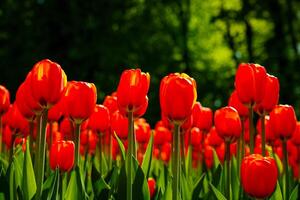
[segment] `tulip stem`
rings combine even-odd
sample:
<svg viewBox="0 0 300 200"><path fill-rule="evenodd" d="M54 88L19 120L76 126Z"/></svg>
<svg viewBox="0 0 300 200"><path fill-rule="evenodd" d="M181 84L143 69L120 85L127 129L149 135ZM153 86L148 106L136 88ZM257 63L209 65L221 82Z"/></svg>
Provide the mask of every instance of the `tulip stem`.
<svg viewBox="0 0 300 200"><path fill-rule="evenodd" d="M184 133L180 133L180 140L181 140L180 144L181 160L182 170L183 168L184 173L186 173L185 158L185 154L184 141L183 143L184 139Z"/></svg>
<svg viewBox="0 0 300 200"><path fill-rule="evenodd" d="M250 135L250 154L253 154L254 152L254 132L253 117L253 107L251 104L249 107L249 119Z"/></svg>
<svg viewBox="0 0 300 200"><path fill-rule="evenodd" d="M80 130L81 124L79 123L75 123L75 159L74 168L75 170L76 166L79 166L79 162L80 158L79 160L80 153L79 150L80 152Z"/></svg>
<svg viewBox="0 0 300 200"><path fill-rule="evenodd" d="M174 200L178 200L180 195L179 183L180 175L180 169L181 171L180 162L180 125L176 123L175 122L174 127L173 141L172 152L172 166L173 176L172 189L173 193L172 198Z"/></svg>
<svg viewBox="0 0 300 200"><path fill-rule="evenodd" d="M230 143L229 141L225 141L225 154L226 170L226 180L225 197L229 200L230 198Z"/></svg>
<svg viewBox="0 0 300 200"><path fill-rule="evenodd" d="M284 170L283 174L285 178L285 182L283 190L283 194L285 195L284 199L286 200L288 199L288 195L289 191L288 192L289 187L289 183L288 170L288 159L287 144L287 140L285 139L283 139L282 144L283 151L284 157Z"/></svg>
<svg viewBox="0 0 300 200"><path fill-rule="evenodd" d="M265 146L266 142L265 129L265 114L263 113L260 118L261 122L261 130L262 144L261 142L262 148L262 156L266 156L266 150Z"/></svg>
<svg viewBox="0 0 300 200"><path fill-rule="evenodd" d="M34 127L34 123L35 122L31 121L29 123L29 133L30 137L28 137L29 139L30 148L31 158L33 155L33 137Z"/></svg>
<svg viewBox="0 0 300 200"><path fill-rule="evenodd" d="M39 149L41 134L40 126L41 120L41 114L37 114L36 118L37 128L36 126L37 130L36 128L37 131L35 143L35 147L34 162L34 168L35 174L37 177L37 166L38 160L40 149Z"/></svg>
<svg viewBox="0 0 300 200"><path fill-rule="evenodd" d="M135 156L136 158L136 153L134 145L135 145L134 128L134 122L133 115L133 111L129 111L128 114L128 124L129 122L128 131L128 145L127 160L127 200L132 200L132 167L133 169L132 162L132 156Z"/></svg>
<svg viewBox="0 0 300 200"><path fill-rule="evenodd" d="M99 150L98 152L99 154L99 164L100 162L99 166L101 168L99 168L101 176L102 174L102 137L101 133L97 134L99 135L99 148L98 146Z"/></svg>
<svg viewBox="0 0 300 200"><path fill-rule="evenodd" d="M112 138L110 133L106 133L110 135L107 137L109 137L108 152L108 157L109 169L112 169Z"/></svg>
<svg viewBox="0 0 300 200"><path fill-rule="evenodd" d="M41 122L40 131L40 138L39 151L37 159L37 189L36 198L39 199L41 198L43 186L44 174L45 163L46 137L46 127L47 123L48 111L49 110L45 109L42 114L40 118Z"/></svg>

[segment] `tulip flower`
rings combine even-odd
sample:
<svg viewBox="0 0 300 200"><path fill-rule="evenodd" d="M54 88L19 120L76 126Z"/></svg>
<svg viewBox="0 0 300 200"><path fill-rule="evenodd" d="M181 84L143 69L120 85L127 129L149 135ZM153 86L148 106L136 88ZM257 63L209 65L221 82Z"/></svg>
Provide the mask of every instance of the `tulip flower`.
<svg viewBox="0 0 300 200"><path fill-rule="evenodd" d="M273 131L271 126L270 119L269 115L265 116L265 134L266 142L272 145L275 142L276 138L276 137ZM261 135L262 131L261 120L258 120L257 123L256 129L258 134Z"/></svg>
<svg viewBox="0 0 300 200"><path fill-rule="evenodd" d="M92 114L89 119L88 126L90 129L98 133L103 133L110 128L110 117L109 110L103 105L96 105Z"/></svg>
<svg viewBox="0 0 300 200"><path fill-rule="evenodd" d="M285 189L290 187L289 186L289 180L287 175L288 171L288 162L287 143L287 139L290 139L295 130L297 122L295 112L292 106L288 105L277 105L272 111L270 114L270 123L273 131L276 137L280 138L282 142L283 155L284 159L284 174L286 175L285 184ZM289 194L286 194L286 199L288 195ZM286 191L288 190L283 190Z"/></svg>
<svg viewBox="0 0 300 200"><path fill-rule="evenodd" d="M117 101L119 109L121 113L126 114L129 112L135 112L145 105L148 100L147 95L149 89L150 81L150 75L147 73L142 72L140 69L129 69L131 70L127 70L123 71L118 87L117 92Z"/></svg>
<svg viewBox="0 0 300 200"><path fill-rule="evenodd" d="M214 119L216 129L219 136L223 138L225 142L225 149L227 172L227 178L225 192L227 198L230 199L230 178L229 180L230 172L230 143L239 137L241 132L241 121L238 113L236 109L232 107L228 106L220 109L215 112Z"/></svg>
<svg viewBox="0 0 300 200"><path fill-rule="evenodd" d="M112 131L116 133L119 138L124 140L127 139L128 133L128 118L127 118L120 113L120 111L116 111L112 114L111 119L111 125Z"/></svg>
<svg viewBox="0 0 300 200"><path fill-rule="evenodd" d="M75 146L73 142L74 141L68 141L60 140L53 143L50 149L50 153L49 157L50 165L51 169L54 170L58 167L61 171L66 172L70 171L73 167L74 163L74 152Z"/></svg>
<svg viewBox="0 0 300 200"><path fill-rule="evenodd" d="M97 93L95 85L92 83L72 81L73 82L69 82L65 95L66 100L65 101L67 104L67 113L73 122L75 126L75 161L74 168L79 165L79 154L80 136L81 124L87 119L91 116L94 111L96 104L97 97Z"/></svg>
<svg viewBox="0 0 300 200"><path fill-rule="evenodd" d="M252 154L252 155L245 157L242 162L241 169L241 182L244 190L248 195L259 199L263 199L271 196L275 189L277 181L278 172L276 163L274 159L270 157L264 157L259 154Z"/></svg>
<svg viewBox="0 0 300 200"><path fill-rule="evenodd" d="M210 131L207 135L207 138L206 136L209 145L216 148L216 147L220 146L223 142L223 140L219 135L217 132L216 128L214 127L212 127Z"/></svg>
<svg viewBox="0 0 300 200"><path fill-rule="evenodd" d="M96 105L97 97L97 91L96 86L92 83L74 81L70 82L69 82L65 95L67 107L67 112L69 116L76 124L80 124L91 116L94 111Z"/></svg>
<svg viewBox="0 0 300 200"><path fill-rule="evenodd" d="M127 153L129 158L132 156L137 157L136 152L135 136L134 127L134 117L139 117L143 115L146 111L148 104L148 99L147 94L149 89L150 81L150 75L141 71L140 69L129 69L131 70L126 70L122 73L119 84L117 90L117 101L120 112L124 115L128 116L128 134L129 148ZM133 177L130 175L127 180L127 200L132 200L132 186L131 181ZM127 170L127 174L131 174L132 167L132 163L130 159L128 159Z"/></svg>
<svg viewBox="0 0 300 200"><path fill-rule="evenodd" d="M237 70L235 80L235 88L240 102L247 106L249 111L248 112L250 127L250 150L252 154L254 150L254 136L253 113L253 108L255 104L258 104L263 100L265 93L266 76L267 77L266 71L264 67L257 64L249 64L243 63L241 64L240 64Z"/></svg>
<svg viewBox="0 0 300 200"><path fill-rule="evenodd" d="M191 145L194 146L200 146L202 142L203 138L203 136L201 130L197 127L193 127L190 131L190 137Z"/></svg>
<svg viewBox="0 0 300 200"><path fill-rule="evenodd" d="M148 142L150 138L151 134L151 130L150 126L146 121L146 120L142 118L135 120L136 124L136 139L139 143L144 144Z"/></svg>
<svg viewBox="0 0 300 200"><path fill-rule="evenodd" d="M30 85L32 97L43 107L49 108L53 105L57 103L63 95L64 90L67 84L67 79L66 75L58 63L53 62L47 59L45 59L35 64L31 72L30 80L28 80Z"/></svg>
<svg viewBox="0 0 300 200"><path fill-rule="evenodd" d="M156 187L156 183L155 179L152 178L148 178L148 181L147 181L150 194L150 199L153 199L155 192Z"/></svg>
<svg viewBox="0 0 300 200"><path fill-rule="evenodd" d="M294 145L298 146L299 149L300 145L300 122L297 122L295 130L293 134L292 135L291 141L292 141Z"/></svg>
<svg viewBox="0 0 300 200"><path fill-rule="evenodd" d="M238 97L237 92L238 91L234 90L231 95L229 99L228 105L235 108L238 112L241 118L242 119L243 119L247 118L249 113L248 112L248 108L240 101Z"/></svg>
<svg viewBox="0 0 300 200"><path fill-rule="evenodd" d="M181 124L192 114L193 107L196 102L197 95L196 88L196 83L194 79L185 74L174 73L176 74L171 74L163 78L160 85L160 103L162 114L167 117L170 121Z"/></svg>
<svg viewBox="0 0 300 200"><path fill-rule="evenodd" d="M10 104L10 94L9 92L4 86L0 85L0 152L1 154L2 146L2 129L3 131L2 118L3 114L4 114L8 111Z"/></svg>
<svg viewBox="0 0 300 200"><path fill-rule="evenodd" d="M174 125L173 144L172 161L173 183L172 187L173 191L173 200L177 200L180 195L179 183L180 167L180 132L180 127L185 120L189 118L192 113L194 105L195 105L197 96L196 83L194 79L185 74L174 73L164 77L161 82L160 87L160 103L162 115L168 118Z"/></svg>
<svg viewBox="0 0 300 200"><path fill-rule="evenodd" d="M194 125L204 132L205 133L209 132L209 131L212 126L213 117L213 113L211 109L206 107L201 106L203 107L200 108L200 112L198 111L196 115L196 117L194 117Z"/></svg>
<svg viewBox="0 0 300 200"><path fill-rule="evenodd" d="M116 93L111 94L113 95L107 95L104 100L103 105L108 108L108 109L110 113L111 116L115 111L119 110L118 109L118 106Z"/></svg>

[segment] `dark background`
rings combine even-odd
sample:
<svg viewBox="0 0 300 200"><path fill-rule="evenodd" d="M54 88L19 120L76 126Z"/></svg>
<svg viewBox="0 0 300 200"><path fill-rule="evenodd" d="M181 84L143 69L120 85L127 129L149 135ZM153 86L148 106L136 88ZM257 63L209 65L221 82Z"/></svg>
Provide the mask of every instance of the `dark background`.
<svg viewBox="0 0 300 200"><path fill-rule="evenodd" d="M234 74L239 62L254 62L265 66L268 72L279 77L281 86L280 97L281 103L293 104L298 114L300 103L300 76L299 72L300 42L300 2L295 0L211 0L207 1L195 0L101 0L97 1L69 0L28 0L24 1L12 0L0 0L0 84L4 85L11 91L13 100L16 90L34 64L41 59L48 58L61 64L67 75L69 80L82 80L96 83L98 90L98 102L102 103L104 96L116 90L119 78L124 69L138 67L151 73L151 84L149 94L150 104L145 117L152 123L159 119L160 113L158 93L160 79L171 72L185 72L196 79L198 86L198 98L201 103L214 109L226 105L229 96L234 87Z"/></svg>

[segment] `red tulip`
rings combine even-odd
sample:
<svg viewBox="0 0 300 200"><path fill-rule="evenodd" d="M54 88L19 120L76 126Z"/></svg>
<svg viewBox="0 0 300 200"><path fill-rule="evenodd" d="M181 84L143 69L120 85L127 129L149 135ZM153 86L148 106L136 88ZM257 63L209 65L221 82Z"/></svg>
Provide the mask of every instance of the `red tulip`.
<svg viewBox="0 0 300 200"><path fill-rule="evenodd" d="M293 134L292 135L291 142L292 140L293 144L299 147L300 147L300 122L297 122L295 130Z"/></svg>
<svg viewBox="0 0 300 200"><path fill-rule="evenodd" d="M155 179L151 178L148 178L148 186L150 194L150 196L151 200L154 196L156 187L156 183Z"/></svg>
<svg viewBox="0 0 300 200"><path fill-rule="evenodd" d="M215 112L214 119L215 125L217 132L221 138L222 137L225 141L232 141L239 137L241 132L241 121L238 113L236 109L232 107L227 106L220 109Z"/></svg>
<svg viewBox="0 0 300 200"><path fill-rule="evenodd" d="M73 134L74 136L74 129L72 121L67 117L66 117L60 122L59 129L59 130L63 135L65 139L72 140L74 139Z"/></svg>
<svg viewBox="0 0 300 200"><path fill-rule="evenodd" d="M151 134L151 130L150 126L146 121L145 119L141 118L137 120L135 120L136 134L136 138L137 142L142 143L147 143L149 141Z"/></svg>
<svg viewBox="0 0 300 200"><path fill-rule="evenodd" d="M206 107L201 107L200 112L197 113L195 118L194 121L194 125L200 129L201 130L207 133L211 128L212 126L213 117L213 113L211 109Z"/></svg>
<svg viewBox="0 0 300 200"><path fill-rule="evenodd" d="M265 89L266 71L264 67L257 64L249 64L244 63L240 64L237 70L235 80L235 87L240 101L244 104L251 105L249 104L259 103L263 100Z"/></svg>
<svg viewBox="0 0 300 200"><path fill-rule="evenodd" d="M28 101L31 99L32 99L30 92L26 89L26 84L24 81L19 87L16 94L16 100L15 102L18 108L18 109L23 116L24 117L28 120L31 121L33 121L35 117L35 114L33 110L27 102Z"/></svg>
<svg viewBox="0 0 300 200"><path fill-rule="evenodd" d="M109 95L105 97L103 104L106 108L107 107L110 113L111 114L115 112L117 109L118 111L118 107L116 93L111 94L113 95Z"/></svg>
<svg viewBox="0 0 300 200"><path fill-rule="evenodd" d="M49 108L48 115L48 121L51 122L55 122L59 121L59 120L63 115L64 114L65 114L66 105L67 101L66 103L66 98L62 97L64 98L60 98L62 99L50 109Z"/></svg>
<svg viewBox="0 0 300 200"><path fill-rule="evenodd" d="M75 146L73 142L74 141L69 141L59 140L61 141L56 141L56 142L52 144L50 151L50 156L49 154L50 160L50 166L52 170L55 170L57 166L61 171L62 171L66 172L71 170L73 168L74 162L74 152Z"/></svg>
<svg viewBox="0 0 300 200"><path fill-rule="evenodd" d="M234 90L231 95L229 99L228 105L235 108L238 112L241 118L247 118L249 113L248 110L248 108L244 105L241 102L238 97L237 92L238 91Z"/></svg>
<svg viewBox="0 0 300 200"><path fill-rule="evenodd" d="M215 127L212 127L210 131L207 135L207 140L209 145L214 147L218 147L219 146L223 143L223 139L221 138L217 132Z"/></svg>
<svg viewBox="0 0 300 200"><path fill-rule="evenodd" d="M88 127L94 131L100 133L104 134L103 133L110 128L110 116L109 111L105 106L101 105L96 105L93 113L90 117L88 123Z"/></svg>
<svg viewBox="0 0 300 200"><path fill-rule="evenodd" d="M17 104L13 104L6 113L7 114L3 115L3 122L5 122L11 129L15 133L21 133L25 135L23 136L27 136L29 133L29 124L27 120L22 116L16 105Z"/></svg>
<svg viewBox="0 0 300 200"><path fill-rule="evenodd" d="M163 144L161 148L161 152L160 157L161 155L161 160L165 162L166 163L168 163L170 161L171 153L171 144L167 142Z"/></svg>
<svg viewBox="0 0 300 200"><path fill-rule="evenodd" d="M281 139L286 138L291 138L292 135L295 130L296 126L297 119L296 118L295 112L293 107L288 105L279 105L275 107L270 114L270 121L272 129L276 136L276 137L280 137Z"/></svg>
<svg viewBox="0 0 300 200"><path fill-rule="evenodd" d="M270 157L264 157L259 154L252 154L252 155L245 157L242 162L241 167L241 182L245 192L249 195L256 198L265 198L271 195L274 191L276 186L278 173L276 163L274 159Z"/></svg>
<svg viewBox="0 0 300 200"><path fill-rule="evenodd" d="M214 159L213 156L213 148L211 146L207 145L205 147L204 153L205 163L207 168L210 169L212 168Z"/></svg>
<svg viewBox="0 0 300 200"><path fill-rule="evenodd" d="M200 129L196 127L193 127L190 131L190 135L191 139L190 137L191 145L194 146L200 146L201 144L201 142L203 138L202 133Z"/></svg>
<svg viewBox="0 0 300 200"><path fill-rule="evenodd" d="M158 125L160 126L156 126L154 132L154 145L158 146L162 145L166 142L171 142L172 140L172 134L170 130L164 126L162 125Z"/></svg>
<svg viewBox="0 0 300 200"><path fill-rule="evenodd" d="M115 132L120 139L127 139L128 133L128 118L127 118L120 113L120 111L116 111L112 114L111 119L111 127L113 132Z"/></svg>
<svg viewBox="0 0 300 200"><path fill-rule="evenodd" d="M64 90L67 84L67 79L66 75L60 66L60 65L47 59L45 59L35 64L31 72L30 80L28 80L30 85L31 93L34 99L43 107L49 108L53 105L57 103L63 95Z"/></svg>
<svg viewBox="0 0 300 200"><path fill-rule="evenodd" d="M12 146L12 133L13 135L12 131L8 125L4 125L3 127L2 138L3 143L5 144L7 149L10 149Z"/></svg>
<svg viewBox="0 0 300 200"><path fill-rule="evenodd" d="M279 98L279 82L277 78L277 77L267 74L266 80L265 83L265 94L262 100L259 104L256 105L255 109L258 113L262 114L264 111L268 113L271 112L274 107L278 104Z"/></svg>
<svg viewBox="0 0 300 200"><path fill-rule="evenodd" d="M182 123L192 114L193 107L196 102L197 96L196 87L196 83L194 79L185 74L174 73L164 77L161 82L160 87L160 103L162 114L167 117L171 121L178 123Z"/></svg>
<svg viewBox="0 0 300 200"><path fill-rule="evenodd" d="M65 95L66 95L67 111L70 117L75 123L79 124L91 116L94 111L95 105L96 107L97 95L96 86L92 83L82 82L72 81L68 86L67 90Z"/></svg>
<svg viewBox="0 0 300 200"><path fill-rule="evenodd" d="M10 96L9 92L4 86L0 85L0 116L7 112L9 108L10 104Z"/></svg>
<svg viewBox="0 0 300 200"><path fill-rule="evenodd" d="M131 70L127 70L123 71L117 90L117 101L119 109L123 115L130 111L135 112L144 106L145 108L145 105L148 101L147 94L149 89L150 81L150 75L147 73L142 72L140 69L129 69ZM135 115L137 117L142 115ZM141 114L145 114L143 113L138 113Z"/></svg>

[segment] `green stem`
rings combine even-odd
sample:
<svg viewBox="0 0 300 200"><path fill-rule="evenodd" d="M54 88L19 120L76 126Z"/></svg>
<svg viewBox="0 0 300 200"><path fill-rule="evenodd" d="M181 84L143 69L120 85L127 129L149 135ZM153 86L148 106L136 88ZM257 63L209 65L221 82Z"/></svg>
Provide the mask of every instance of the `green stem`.
<svg viewBox="0 0 300 200"><path fill-rule="evenodd" d="M61 185L60 183L61 187L61 200L64 200L64 196L66 191L67 185L67 173L61 173Z"/></svg>
<svg viewBox="0 0 300 200"><path fill-rule="evenodd" d="M172 199L174 200L178 200L180 196L179 182L180 176L180 169L181 171L180 162L180 125L175 123L174 126L173 140L172 151L172 170L173 174L172 191L173 192Z"/></svg>
<svg viewBox="0 0 300 200"><path fill-rule="evenodd" d="M112 167L112 138L110 133L107 134L109 134L108 138L109 136L108 152L108 157L109 169L113 168Z"/></svg>
<svg viewBox="0 0 300 200"><path fill-rule="evenodd" d="M42 114L41 119L40 117L41 123L40 136L40 141L39 148L40 150L38 154L37 161L37 191L36 196L39 200L42 194L43 185L44 175L45 163L46 137L46 129L47 121L48 111L49 110L45 109Z"/></svg>
<svg viewBox="0 0 300 200"><path fill-rule="evenodd" d="M41 141L40 143L41 133L41 129L40 131L41 123L41 114L39 114L36 116L37 128L37 132L35 144L35 149L34 170L37 177L37 169L39 154L40 150L39 148Z"/></svg>
<svg viewBox="0 0 300 200"><path fill-rule="evenodd" d="M181 161L182 168L185 174L186 171L185 160L185 156L184 141L184 133L180 133L180 142L181 140L180 144L181 160Z"/></svg>
<svg viewBox="0 0 300 200"><path fill-rule="evenodd" d="M129 112L128 113L128 124L129 122L128 129L128 142L127 161L126 159L127 163L127 200L132 200L132 178L133 180L132 173L132 159L131 159L133 155L136 157L136 153L134 145L135 142L133 141L135 140L134 133L134 125L133 112L131 111Z"/></svg>
<svg viewBox="0 0 300 200"><path fill-rule="evenodd" d="M262 156L266 156L266 151L265 146L266 142L265 129L265 114L263 113L260 118L261 122L261 131L262 143L261 141L262 149Z"/></svg>
<svg viewBox="0 0 300 200"><path fill-rule="evenodd" d="M11 163L13 158L14 147L14 143L16 136L16 134L15 129L12 133L11 146L10 144L9 155L9 163Z"/></svg>
<svg viewBox="0 0 300 200"><path fill-rule="evenodd" d="M283 190L283 194L285 195L284 198L286 200L288 199L289 191L288 192L289 186L288 169L288 157L287 146L287 142L285 138L282 142L284 161L284 168L283 175L285 178L285 182Z"/></svg>
<svg viewBox="0 0 300 200"><path fill-rule="evenodd" d="M79 167L80 155L80 128L81 124L75 123L75 157L74 170L78 165Z"/></svg>
<svg viewBox="0 0 300 200"><path fill-rule="evenodd" d="M31 157L33 157L33 137L34 127L34 123L35 122L31 121L29 123L29 136L31 136L27 138L29 138L29 142L30 148Z"/></svg>
<svg viewBox="0 0 300 200"><path fill-rule="evenodd" d="M250 154L253 154L254 152L254 133L255 129L254 131L253 118L253 107L254 106L250 105L249 110L249 119L250 135Z"/></svg>
<svg viewBox="0 0 300 200"><path fill-rule="evenodd" d="M99 150L98 149L99 156L100 173L102 176L102 137L101 133L97 134L99 135L99 148L98 146Z"/></svg>
<svg viewBox="0 0 300 200"><path fill-rule="evenodd" d="M225 154L226 170L226 180L225 193L225 197L229 200L230 198L230 142L226 141L225 142Z"/></svg>

